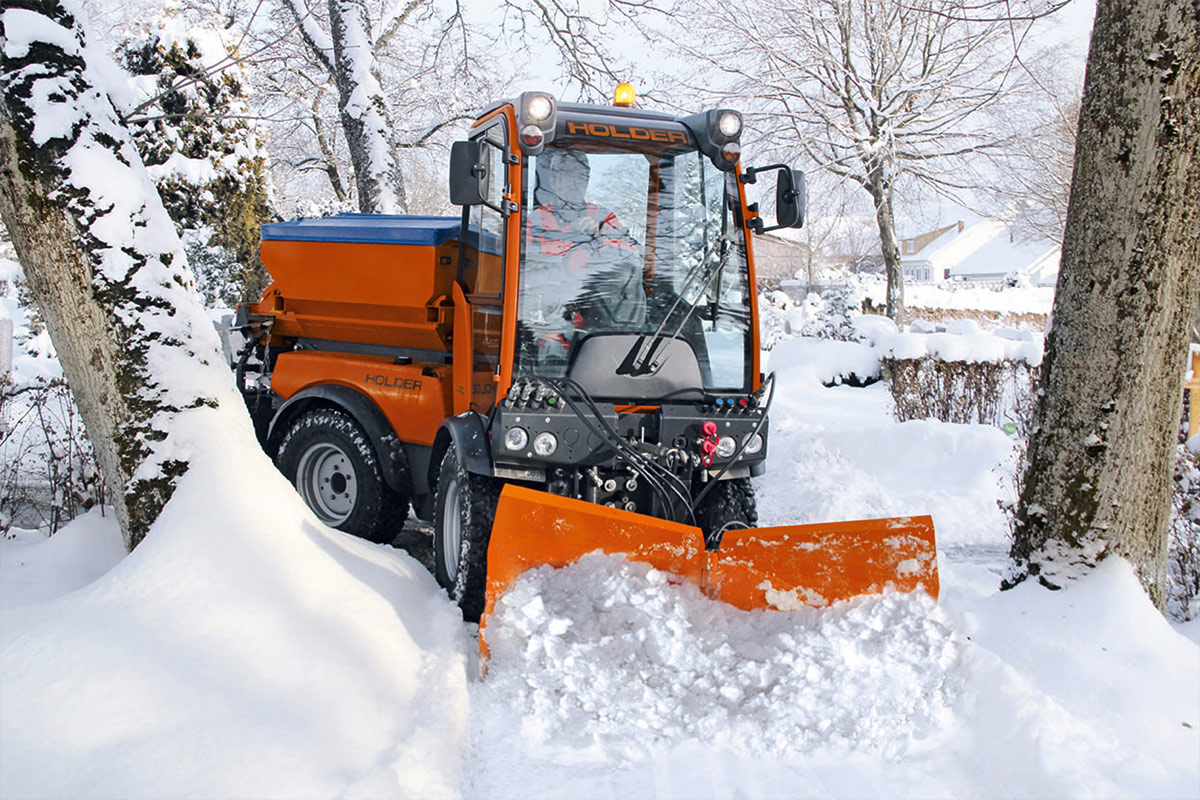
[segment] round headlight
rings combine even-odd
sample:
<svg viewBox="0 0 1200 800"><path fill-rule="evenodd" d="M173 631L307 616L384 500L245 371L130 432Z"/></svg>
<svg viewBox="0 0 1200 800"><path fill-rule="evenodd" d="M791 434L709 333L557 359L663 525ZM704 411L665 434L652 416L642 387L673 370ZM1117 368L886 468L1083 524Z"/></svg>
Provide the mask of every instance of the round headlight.
<svg viewBox="0 0 1200 800"><path fill-rule="evenodd" d="M762 436L759 434L753 434L750 438L745 448L744 453L748 455L754 455L762 451L764 442Z"/></svg>
<svg viewBox="0 0 1200 800"><path fill-rule="evenodd" d="M721 114L718 120L718 128L721 134L728 138L733 138L739 135L742 129L742 119L740 115L735 112L727 111Z"/></svg>
<svg viewBox="0 0 1200 800"><path fill-rule="evenodd" d="M512 427L507 430L504 436L504 443L506 448L510 450L521 450L525 448L529 440L528 434L525 429L518 427Z"/></svg>
<svg viewBox="0 0 1200 800"><path fill-rule="evenodd" d="M533 444L533 449L536 454L544 457L552 455L557 450L558 444L557 438L553 433L547 432L541 432L535 438Z"/></svg>
<svg viewBox="0 0 1200 800"><path fill-rule="evenodd" d="M722 436L718 441L716 451L716 455L722 458L728 458L733 455L737 447L735 439L730 436Z"/></svg>
<svg viewBox="0 0 1200 800"><path fill-rule="evenodd" d="M530 97L526 105L527 118L535 122L541 122L546 120L551 116L553 109L553 104L549 96L542 94L538 94Z"/></svg>

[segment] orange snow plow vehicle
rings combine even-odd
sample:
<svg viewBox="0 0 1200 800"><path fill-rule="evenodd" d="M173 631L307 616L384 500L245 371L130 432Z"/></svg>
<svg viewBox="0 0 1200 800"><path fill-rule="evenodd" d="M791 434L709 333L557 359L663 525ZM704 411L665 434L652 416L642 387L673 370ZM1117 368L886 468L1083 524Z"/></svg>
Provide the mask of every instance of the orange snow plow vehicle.
<svg viewBox="0 0 1200 800"><path fill-rule="evenodd" d="M741 168L742 115L722 108L682 117L637 108L629 101L611 107L562 103L544 92L530 92L487 109L450 154L450 195L462 218L346 214L263 226L262 259L275 280L258 303L240 305L235 328L245 337L232 362L264 447L315 513L328 524L375 541L394 540L410 506L433 525L435 574L469 619L477 619L522 571L540 565L563 566L594 550L627 554L699 584L712 596L746 609L819 604L889 590L938 592L934 533L928 517L759 528L751 478L765 471L773 377L761 375L752 237L771 229L802 226L805 198L803 174L784 165ZM776 218L771 226L746 199L746 186L774 173Z"/></svg>

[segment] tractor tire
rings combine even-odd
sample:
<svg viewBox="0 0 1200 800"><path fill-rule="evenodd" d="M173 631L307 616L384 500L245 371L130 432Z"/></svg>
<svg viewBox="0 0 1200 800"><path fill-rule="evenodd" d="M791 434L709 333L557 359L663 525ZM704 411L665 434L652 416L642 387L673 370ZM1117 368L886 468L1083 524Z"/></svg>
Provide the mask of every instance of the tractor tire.
<svg viewBox="0 0 1200 800"><path fill-rule="evenodd" d="M707 550L716 550L726 530L751 528L756 526L758 521L756 501L750 478L735 478L720 481L708 491L694 511L697 526L704 532Z"/></svg>
<svg viewBox="0 0 1200 800"><path fill-rule="evenodd" d="M332 409L319 409L303 414L294 421L281 442L275 460L280 471L293 484L308 507L327 525L376 543L391 543L399 534L408 510L408 498L392 490L384 480L377 453L362 428L347 413Z"/></svg>
<svg viewBox="0 0 1200 800"><path fill-rule="evenodd" d="M436 491L434 521L434 553L436 579L458 605L466 622L478 622L483 610L485 597L487 550L500 489L499 483L488 477L472 474L465 469L455 447L451 445L441 462Z"/></svg>

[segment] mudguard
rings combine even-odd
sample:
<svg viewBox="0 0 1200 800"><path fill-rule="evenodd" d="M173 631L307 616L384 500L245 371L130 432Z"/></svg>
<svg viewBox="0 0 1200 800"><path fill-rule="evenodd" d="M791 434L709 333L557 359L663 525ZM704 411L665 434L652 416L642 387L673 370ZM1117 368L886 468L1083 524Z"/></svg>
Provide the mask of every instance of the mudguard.
<svg viewBox="0 0 1200 800"><path fill-rule="evenodd" d="M293 419L310 407L318 405L331 406L346 412L360 425L375 445L385 480L391 488L407 495L412 493L411 477L401 444L386 416L370 398L351 388L334 384L325 384L311 387L298 392L281 405L271 421L266 438L267 452L273 456ZM392 452L378 452L387 443L394 445Z"/></svg>

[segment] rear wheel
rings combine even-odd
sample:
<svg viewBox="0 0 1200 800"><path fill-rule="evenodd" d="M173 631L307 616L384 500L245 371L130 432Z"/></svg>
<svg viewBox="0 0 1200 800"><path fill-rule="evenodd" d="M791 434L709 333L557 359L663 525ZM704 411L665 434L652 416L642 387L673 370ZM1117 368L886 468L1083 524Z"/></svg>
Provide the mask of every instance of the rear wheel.
<svg viewBox="0 0 1200 800"><path fill-rule="evenodd" d="M364 431L345 413L331 409L320 409L304 414L294 421L281 442L276 458L277 467L291 481L306 504L325 524L374 542L390 543L398 534L407 514L408 500L387 485L376 453Z"/></svg>
<svg viewBox="0 0 1200 800"><path fill-rule="evenodd" d="M455 447L451 445L441 462L435 503L434 530L435 573L439 582L459 605L466 621L477 622L483 611L486 583L486 556L499 490L498 484L489 477L472 474L465 469Z"/></svg>
<svg viewBox="0 0 1200 800"><path fill-rule="evenodd" d="M721 538L726 530L751 528L756 526L758 518L754 490L749 478L736 478L720 481L707 492L702 501L694 510L697 525L703 531L708 549L713 551L719 545Z"/></svg>

